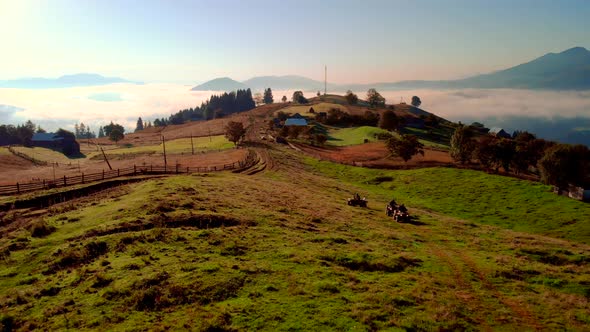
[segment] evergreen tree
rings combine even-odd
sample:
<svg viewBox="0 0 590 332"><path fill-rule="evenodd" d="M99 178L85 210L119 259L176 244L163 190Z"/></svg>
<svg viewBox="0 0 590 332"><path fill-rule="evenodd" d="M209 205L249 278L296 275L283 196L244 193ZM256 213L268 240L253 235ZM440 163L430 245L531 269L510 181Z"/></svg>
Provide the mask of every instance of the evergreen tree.
<svg viewBox="0 0 590 332"><path fill-rule="evenodd" d="M100 138L105 137L104 131L102 126L99 127L98 137Z"/></svg>
<svg viewBox="0 0 590 332"><path fill-rule="evenodd" d="M272 104L274 101L272 93L271 88L266 88L264 92L263 101L266 104Z"/></svg>
<svg viewBox="0 0 590 332"><path fill-rule="evenodd" d="M140 131L144 129L143 121L140 116L137 121L135 132Z"/></svg>

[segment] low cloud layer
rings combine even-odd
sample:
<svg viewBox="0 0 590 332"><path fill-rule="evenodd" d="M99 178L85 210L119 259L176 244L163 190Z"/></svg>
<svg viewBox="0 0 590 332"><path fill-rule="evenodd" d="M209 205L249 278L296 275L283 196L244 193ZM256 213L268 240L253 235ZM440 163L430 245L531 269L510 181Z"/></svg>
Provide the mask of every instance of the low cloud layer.
<svg viewBox="0 0 590 332"><path fill-rule="evenodd" d="M146 120L152 120L157 117L166 117L181 109L198 106L216 92L206 91L190 91L191 86L168 84L149 84L143 85L121 84L103 86L76 88L36 90L14 89L0 89L0 123L21 123L29 119L51 130L61 127L71 129L75 123L83 122L90 125L95 130L101 125L107 124L111 121L121 123L129 130L133 130L138 116ZM509 130L531 130L542 136L554 139L567 131L590 128L590 91L577 92L571 91L544 91L493 89L466 89L462 90L427 90L381 91L388 103L410 102L413 95L421 97L423 109L453 121L468 123L479 121L489 126L501 126ZM273 91L275 101L279 101L283 95L290 99L294 91ZM358 91L359 98L365 98L366 91ZM309 92L308 97L316 95Z"/></svg>
<svg viewBox="0 0 590 332"><path fill-rule="evenodd" d="M52 131L59 127L73 129L74 124L81 122L91 125L96 131L99 125L107 124L113 121L124 125L128 131L134 129L137 118L152 119L158 117L167 117L172 113L184 108L199 106L201 102L209 98L212 92L189 91L191 86L162 84L135 85L131 84L115 84L106 86L36 90L18 89L0 89L0 104L11 105L17 105L17 107L0 108L0 123L20 123L30 119Z"/></svg>
<svg viewBox="0 0 590 332"><path fill-rule="evenodd" d="M517 130L525 130L534 133L540 137L563 142L574 143L590 144L590 91L545 91L498 89L466 89L462 90L432 90L390 91L382 93L388 102L411 101L411 97L415 95L420 97L422 102L422 108L444 118L469 124L475 121L482 122L488 127L501 127L510 132Z"/></svg>

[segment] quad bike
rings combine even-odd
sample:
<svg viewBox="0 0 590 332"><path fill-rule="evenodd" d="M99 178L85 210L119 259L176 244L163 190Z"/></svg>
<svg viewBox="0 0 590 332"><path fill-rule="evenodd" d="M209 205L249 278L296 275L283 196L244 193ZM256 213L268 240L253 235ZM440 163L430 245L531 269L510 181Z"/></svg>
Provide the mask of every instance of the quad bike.
<svg viewBox="0 0 590 332"><path fill-rule="evenodd" d="M347 204L351 206L355 206L366 207L368 202L364 196L361 200L361 198L355 197L357 198L348 198L347 200Z"/></svg>
<svg viewBox="0 0 590 332"><path fill-rule="evenodd" d="M389 204L386 207L386 215L389 217L393 217L394 220L401 223L402 222L406 222L410 221L412 217L409 214L409 213L405 207L404 205L402 208L402 205L398 206L393 206Z"/></svg>
<svg viewBox="0 0 590 332"><path fill-rule="evenodd" d="M407 211L404 211L396 210L393 217L395 221L400 223L405 222L409 222L411 219L411 217Z"/></svg>

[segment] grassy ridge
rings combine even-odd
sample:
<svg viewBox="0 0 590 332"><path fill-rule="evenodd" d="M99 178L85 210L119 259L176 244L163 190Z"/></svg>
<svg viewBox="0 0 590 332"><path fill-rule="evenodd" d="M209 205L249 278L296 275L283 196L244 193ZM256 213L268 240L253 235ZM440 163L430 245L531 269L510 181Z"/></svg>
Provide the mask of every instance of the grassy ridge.
<svg viewBox="0 0 590 332"><path fill-rule="evenodd" d="M169 177L126 186L74 204L67 203L51 207L48 212L0 236L0 322L12 321L17 329L86 329L115 330L131 329L258 330L477 330L558 329L583 330L590 322L588 296L590 249L585 245L508 231L498 227L459 220L439 212L415 209L432 204L434 200L401 194L412 184L414 189L428 186L412 177L436 177L448 187L458 175L464 187L474 186L471 174L456 170L428 170L408 172L383 172L304 160L291 151L269 151L280 163L280 169L248 177L233 173ZM398 199L409 204L418 219L414 224L397 224L383 214L383 208L393 192ZM369 209L346 206L345 198L358 191L369 197ZM540 206L532 199L525 204L531 208Z"/></svg>

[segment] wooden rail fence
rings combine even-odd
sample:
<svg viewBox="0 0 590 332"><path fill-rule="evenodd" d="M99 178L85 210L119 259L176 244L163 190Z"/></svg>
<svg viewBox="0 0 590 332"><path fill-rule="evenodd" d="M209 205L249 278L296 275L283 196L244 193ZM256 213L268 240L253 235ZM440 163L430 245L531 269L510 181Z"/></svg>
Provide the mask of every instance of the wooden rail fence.
<svg viewBox="0 0 590 332"><path fill-rule="evenodd" d="M10 185L0 185L0 195L5 195L18 194L31 191L55 188L101 181L118 177L157 174L181 174L200 173L238 169L246 167L252 163L251 152L244 160L222 165L205 167L197 167L183 166L179 164L167 167L155 165L144 165L125 168L95 173L77 175L73 176L65 176L51 180L41 180Z"/></svg>

